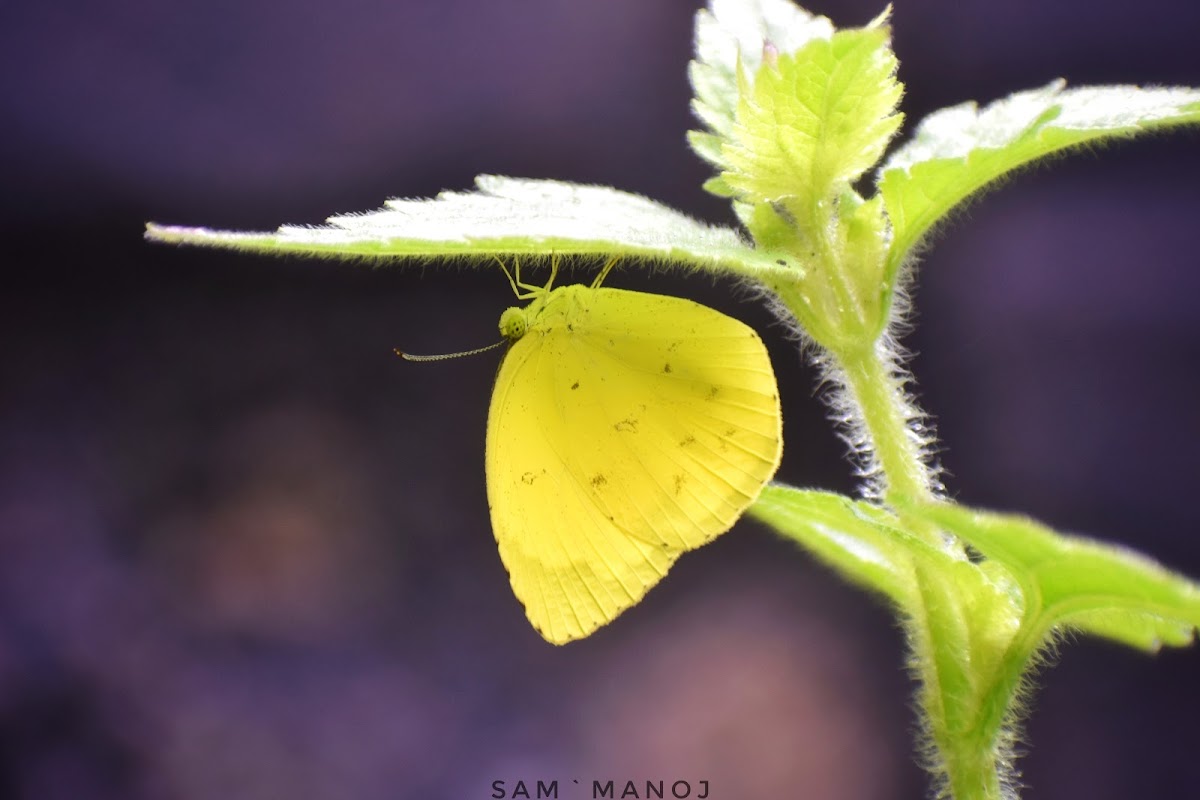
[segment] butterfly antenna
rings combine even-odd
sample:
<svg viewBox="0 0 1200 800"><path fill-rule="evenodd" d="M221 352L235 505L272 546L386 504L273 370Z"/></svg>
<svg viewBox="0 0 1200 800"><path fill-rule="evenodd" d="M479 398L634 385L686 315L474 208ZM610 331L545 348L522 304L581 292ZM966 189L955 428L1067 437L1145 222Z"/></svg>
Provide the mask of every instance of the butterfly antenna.
<svg viewBox="0 0 1200 800"><path fill-rule="evenodd" d="M591 285L591 288L599 288L602 283L606 278L611 270L615 267L619 260L619 256L614 256L609 259L596 278Z"/></svg>
<svg viewBox="0 0 1200 800"><path fill-rule="evenodd" d="M503 340L487 346L466 351L446 354L426 355L419 355L404 352L398 349L394 349L395 354L408 361L418 362L437 361L446 360L461 357L470 356L482 353L498 348L507 342L507 340Z"/></svg>

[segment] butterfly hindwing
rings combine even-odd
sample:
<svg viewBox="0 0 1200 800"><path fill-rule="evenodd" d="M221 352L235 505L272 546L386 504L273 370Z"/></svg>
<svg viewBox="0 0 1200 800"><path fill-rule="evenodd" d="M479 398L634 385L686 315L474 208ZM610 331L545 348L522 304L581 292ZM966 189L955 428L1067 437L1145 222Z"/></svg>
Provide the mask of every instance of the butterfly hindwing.
<svg viewBox="0 0 1200 800"><path fill-rule="evenodd" d="M660 579L681 552L697 547L728 529L758 493L778 465L781 446L779 398L765 348L751 329L734 319L685 299L611 289L570 286L551 291L531 317L528 332L511 347L498 376L489 416L487 454L488 491L494 531L514 589L531 621L548 640L560 643L584 636L638 601Z"/></svg>

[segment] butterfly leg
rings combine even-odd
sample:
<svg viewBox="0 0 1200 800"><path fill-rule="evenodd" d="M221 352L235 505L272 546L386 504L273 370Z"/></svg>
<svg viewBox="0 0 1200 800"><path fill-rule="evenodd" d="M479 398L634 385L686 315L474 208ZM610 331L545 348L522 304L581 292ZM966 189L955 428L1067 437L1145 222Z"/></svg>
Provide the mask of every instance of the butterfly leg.
<svg viewBox="0 0 1200 800"><path fill-rule="evenodd" d="M599 288L602 283L611 271L619 261L619 256L612 256L606 263L591 285L591 289Z"/></svg>

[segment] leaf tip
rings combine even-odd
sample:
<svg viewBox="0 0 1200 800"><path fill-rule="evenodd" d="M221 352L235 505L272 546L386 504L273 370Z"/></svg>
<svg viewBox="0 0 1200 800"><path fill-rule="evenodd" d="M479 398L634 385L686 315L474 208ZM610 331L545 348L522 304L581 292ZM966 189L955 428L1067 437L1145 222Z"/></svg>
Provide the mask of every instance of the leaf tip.
<svg viewBox="0 0 1200 800"><path fill-rule="evenodd" d="M870 29L880 28L890 32L890 22L893 9L893 5L889 2L881 12L864 27Z"/></svg>
<svg viewBox="0 0 1200 800"><path fill-rule="evenodd" d="M162 225L154 222L146 222L143 237L146 241L161 243L182 243L187 241L190 233L194 232L196 229L183 227Z"/></svg>

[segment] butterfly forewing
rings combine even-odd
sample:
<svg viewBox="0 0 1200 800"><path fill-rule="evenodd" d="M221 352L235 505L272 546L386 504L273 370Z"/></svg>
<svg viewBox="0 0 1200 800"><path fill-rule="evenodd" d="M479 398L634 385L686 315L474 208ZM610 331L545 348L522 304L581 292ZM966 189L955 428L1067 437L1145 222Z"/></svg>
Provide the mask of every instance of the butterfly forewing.
<svg viewBox="0 0 1200 800"><path fill-rule="evenodd" d="M611 289L569 286L551 292L524 337L514 344L500 370L490 412L487 460L488 489L494 531L515 592L536 628L550 641L563 642L586 635L638 601L683 551L697 547L728 529L776 470L781 450L780 411L776 385L764 345L749 327L711 309L683 299Z"/></svg>

